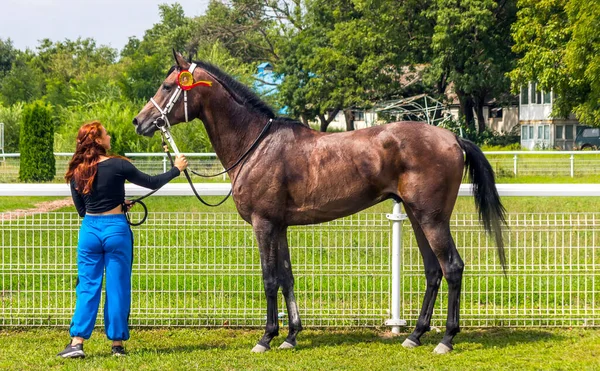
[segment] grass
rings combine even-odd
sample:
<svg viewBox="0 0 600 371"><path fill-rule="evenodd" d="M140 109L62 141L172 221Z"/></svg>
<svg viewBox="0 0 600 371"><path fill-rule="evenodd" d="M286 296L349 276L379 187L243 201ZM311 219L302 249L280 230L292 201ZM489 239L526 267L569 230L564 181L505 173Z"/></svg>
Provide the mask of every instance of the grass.
<svg viewBox="0 0 600 371"><path fill-rule="evenodd" d="M430 333L423 336L423 347L405 350L401 345L406 333L397 338L376 330L306 330L300 334L298 348L290 351L273 350L263 354L253 354L249 351L262 334L261 330L227 329L163 329L133 330L131 338L125 345L129 355L124 358L111 358L109 343L100 331L96 331L90 340L85 344L86 358L78 360L59 359L54 355L64 348L68 338L66 329L30 329L25 331L9 330L0 332L0 368L16 370L46 369L87 370L108 369L139 370L168 370L191 369L216 370L458 370L591 370L600 368L600 330L568 329L547 329L541 330L509 329L467 330L457 335L454 352L441 356L432 354L432 350L443 334ZM272 341L274 347L284 340L282 335Z"/></svg>

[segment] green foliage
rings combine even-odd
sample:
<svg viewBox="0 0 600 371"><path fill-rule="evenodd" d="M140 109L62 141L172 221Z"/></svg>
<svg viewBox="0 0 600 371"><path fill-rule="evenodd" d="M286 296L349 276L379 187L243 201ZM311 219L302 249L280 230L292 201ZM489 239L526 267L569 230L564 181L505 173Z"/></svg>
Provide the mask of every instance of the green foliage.
<svg viewBox="0 0 600 371"><path fill-rule="evenodd" d="M497 146L504 147L510 147L510 150L520 150L520 126L516 125L509 133L502 134L487 128L483 131L479 132L473 127L466 125L463 118L457 120L450 120L439 126L451 131L456 134L472 141L480 146L486 146L486 148Z"/></svg>
<svg viewBox="0 0 600 371"><path fill-rule="evenodd" d="M135 133L131 120L139 111L141 105L125 101L120 102L107 100L96 102L90 102L86 104L69 107L57 107L56 116L58 123L58 128L54 138L54 147L57 152L73 152L76 144L75 140L79 127L85 123L94 120L100 120L112 137L112 152L120 154L127 152L143 152L160 151L160 142L156 140L149 140Z"/></svg>
<svg viewBox="0 0 600 371"><path fill-rule="evenodd" d="M10 39L4 40L0 38L0 80L12 69L12 65L16 57L17 52L14 48Z"/></svg>
<svg viewBox="0 0 600 371"><path fill-rule="evenodd" d="M23 112L23 123L21 128L20 143L20 162L19 177L21 181L29 182L50 181L54 178L56 172L53 151L54 124L52 120L52 112L50 107L43 102L37 101L24 107Z"/></svg>
<svg viewBox="0 0 600 371"><path fill-rule="evenodd" d="M276 5L273 1L249 0L234 0L230 2L211 1L205 14L195 19L192 24L193 30L191 48L199 53L205 47L215 43L221 44L232 57L244 64L253 64L268 61L274 62L279 59L278 46L284 36L277 31L277 22L266 13L270 9L276 15ZM282 15L289 19L289 15Z"/></svg>
<svg viewBox="0 0 600 371"><path fill-rule="evenodd" d="M34 56L29 51L22 53L18 53L11 69L4 78L0 80L0 101L8 106L20 102L29 102L41 98L45 91L45 81L42 72L30 64Z"/></svg>
<svg viewBox="0 0 600 371"><path fill-rule="evenodd" d="M547 91L552 90L554 94L553 117L567 117L572 111L582 123L594 126L600 126L600 83L597 77L600 72L600 37L597 31L600 27L600 5L597 1L583 0L549 0L545 1L519 0L518 19L511 29L515 42L514 51L521 55L514 70L510 73L513 91L518 91L520 87L531 81L537 82L540 89Z"/></svg>
<svg viewBox="0 0 600 371"><path fill-rule="evenodd" d="M18 103L7 107L0 105L0 123L4 123L4 153L15 153L19 151L19 141L22 122L23 103Z"/></svg>
<svg viewBox="0 0 600 371"><path fill-rule="evenodd" d="M506 73L511 70L515 56L511 51L512 41L509 34L510 26L515 19L516 9L515 0L502 1L488 0L477 0L457 3L453 0L436 0L427 14L436 21L431 45L433 54L431 62L435 80L443 80L454 85L454 89L461 103L461 114L465 119L467 126L474 127L473 109L475 109L478 123L477 132L482 132L486 126L483 116L483 105L488 97L499 97L510 89Z"/></svg>

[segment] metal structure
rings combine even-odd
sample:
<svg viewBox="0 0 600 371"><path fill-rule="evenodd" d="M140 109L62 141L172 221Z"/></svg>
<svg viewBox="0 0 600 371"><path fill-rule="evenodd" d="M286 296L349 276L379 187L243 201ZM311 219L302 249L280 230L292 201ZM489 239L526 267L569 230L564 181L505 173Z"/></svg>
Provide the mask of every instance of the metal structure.
<svg viewBox="0 0 600 371"><path fill-rule="evenodd" d="M372 110L377 113L383 113L394 116L396 120L419 121L427 122L428 124L438 126L450 121L452 117L450 113L443 103L436 99L426 94L421 94L415 96L388 101L378 103Z"/></svg>
<svg viewBox="0 0 600 371"><path fill-rule="evenodd" d="M4 153L5 143L4 132L5 128L5 124L1 122L0 123L0 150L2 153L2 160L5 161Z"/></svg>
<svg viewBox="0 0 600 371"><path fill-rule="evenodd" d="M569 326L600 326L600 227L600 212L584 213L514 213L507 216L509 229L506 235L507 276L503 276L494 245L486 238L475 213L456 213L451 221L454 238L466 265L461 300L461 325L465 327L507 326L520 327ZM133 272L133 299L130 323L134 326L262 326L264 319L264 297L258 253L252 229L235 213L162 213L154 212L142 227L134 229L136 245ZM420 254L410 227L404 220L398 203L391 214L365 212L329 223L289 228L290 242L297 288L297 297L305 325L315 327L376 327L387 323L396 332L405 320L408 326L414 325L419 313L425 282ZM28 214L3 213L0 234L0 326L68 326L75 300L77 234L80 220L76 213L53 212L32 215ZM565 195L600 196L600 189L591 185L512 185L499 186L500 195ZM441 327L445 322L446 288L442 282L432 324ZM462 187L460 193L467 196L470 187ZM218 186L213 194L225 191Z"/></svg>

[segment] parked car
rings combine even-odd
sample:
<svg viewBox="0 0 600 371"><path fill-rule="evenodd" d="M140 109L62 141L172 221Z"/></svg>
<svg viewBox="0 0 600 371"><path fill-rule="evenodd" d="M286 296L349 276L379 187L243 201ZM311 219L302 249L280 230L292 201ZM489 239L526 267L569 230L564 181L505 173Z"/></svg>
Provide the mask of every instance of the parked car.
<svg viewBox="0 0 600 371"><path fill-rule="evenodd" d="M600 127L583 127L578 133L575 140L575 149L582 150L596 150L600 149Z"/></svg>

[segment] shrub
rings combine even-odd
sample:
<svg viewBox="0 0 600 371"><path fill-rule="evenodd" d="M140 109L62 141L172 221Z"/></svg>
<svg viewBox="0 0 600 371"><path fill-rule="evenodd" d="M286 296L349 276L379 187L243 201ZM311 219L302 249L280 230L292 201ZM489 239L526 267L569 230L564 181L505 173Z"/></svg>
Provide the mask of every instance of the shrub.
<svg viewBox="0 0 600 371"><path fill-rule="evenodd" d="M19 176L20 180L26 182L49 181L53 179L56 173L55 164L55 159L53 154L54 130L54 126L51 108L43 102L37 101L25 106L23 110L23 122L21 127L20 144L20 165Z"/></svg>
<svg viewBox="0 0 600 371"><path fill-rule="evenodd" d="M7 153L19 152L19 139L22 119L23 103L17 103L8 107L0 106L0 122L4 124L4 152Z"/></svg>

